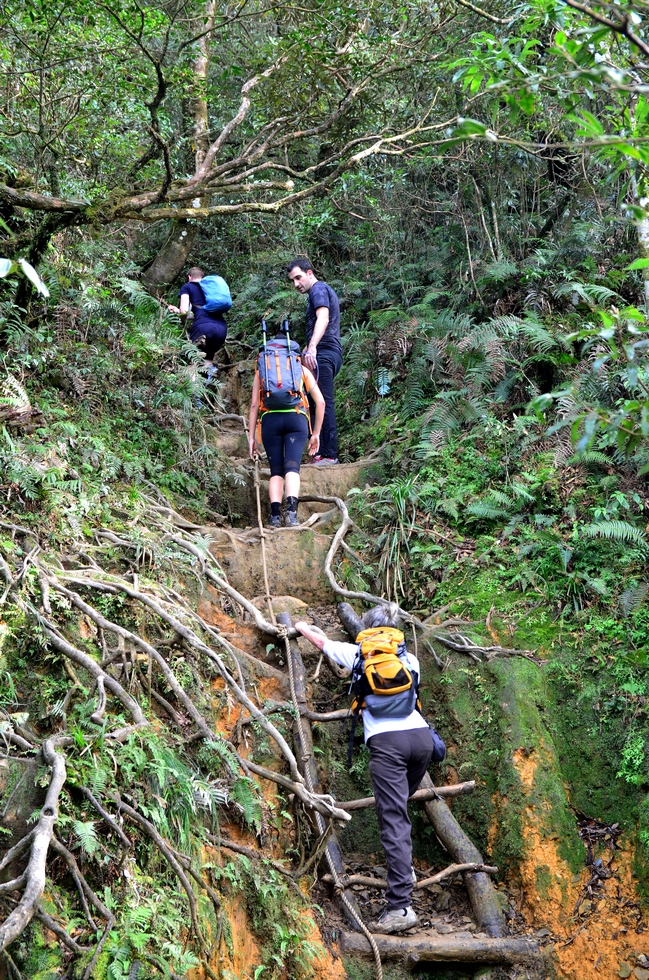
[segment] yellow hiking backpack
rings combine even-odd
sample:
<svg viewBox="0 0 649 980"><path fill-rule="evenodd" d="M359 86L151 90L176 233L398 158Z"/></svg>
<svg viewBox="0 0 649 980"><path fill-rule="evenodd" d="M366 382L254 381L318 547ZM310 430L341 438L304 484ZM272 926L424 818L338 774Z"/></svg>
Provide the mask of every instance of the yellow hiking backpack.
<svg viewBox="0 0 649 980"><path fill-rule="evenodd" d="M352 720L348 759L350 767L356 725L362 709L366 708L377 718L406 718L416 709L420 709L418 697L419 678L417 672L407 667L402 658L406 652L403 632L393 627L379 627L362 631L357 637L358 651L352 671L350 690L353 694L353 701L351 706Z"/></svg>

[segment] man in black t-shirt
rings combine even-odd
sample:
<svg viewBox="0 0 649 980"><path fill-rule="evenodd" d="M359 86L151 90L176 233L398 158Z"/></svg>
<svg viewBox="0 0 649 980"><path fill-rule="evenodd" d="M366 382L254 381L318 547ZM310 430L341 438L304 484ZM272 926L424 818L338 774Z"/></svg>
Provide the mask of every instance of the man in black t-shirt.
<svg viewBox="0 0 649 980"><path fill-rule="evenodd" d="M189 333L189 339L201 349L205 351L205 363L208 373L208 381L214 371L213 359L215 355L224 345L227 335L227 326L222 314L214 312L208 312L203 309L205 297L199 281L205 276L199 267L192 267L188 273L188 281L179 290L180 308L169 304L168 309L179 314L181 318L186 325ZM186 322L190 307L194 317L188 326Z"/></svg>
<svg viewBox="0 0 649 980"><path fill-rule="evenodd" d="M315 465L329 465L338 463L337 431L334 398L334 380L342 365L342 349L340 335L340 309L337 294L328 284L317 279L310 262L304 258L295 258L287 267L289 277L297 290L308 297L305 314L306 324L306 346L303 352L304 365L315 374L317 383L325 400L325 413L320 438L320 449L313 461Z"/></svg>

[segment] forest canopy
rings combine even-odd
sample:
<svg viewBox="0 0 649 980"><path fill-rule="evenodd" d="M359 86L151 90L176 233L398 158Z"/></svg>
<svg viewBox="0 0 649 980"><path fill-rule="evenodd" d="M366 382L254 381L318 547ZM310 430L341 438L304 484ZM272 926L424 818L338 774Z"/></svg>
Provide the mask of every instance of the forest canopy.
<svg viewBox="0 0 649 980"><path fill-rule="evenodd" d="M568 204L571 186L617 182L620 203L642 208L646 151L644 130L646 111L642 64L646 46L633 28L640 14L621 8L608 15L577 4L540 2L486 11L470 3L350 4L278 5L251 0L221 7L216 3L7 3L2 6L1 200L7 254L23 249L35 263L55 230L76 225L99 227L134 222L171 222L169 239L145 275L151 287L172 281L186 260L200 222L227 222L240 213L274 214L301 201L333 193L345 173L373 159L444 168L447 185L456 168L476 183L489 212L492 193L482 163L499 153L518 167L547 169L548 185L535 199L517 205L539 221L535 233L543 239ZM495 224L489 231L496 256L503 252Z"/></svg>

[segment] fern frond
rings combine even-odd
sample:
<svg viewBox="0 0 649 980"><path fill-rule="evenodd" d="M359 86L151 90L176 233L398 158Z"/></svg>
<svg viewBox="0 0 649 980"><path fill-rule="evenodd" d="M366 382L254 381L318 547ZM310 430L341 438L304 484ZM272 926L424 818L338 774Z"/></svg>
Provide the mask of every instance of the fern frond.
<svg viewBox="0 0 649 980"><path fill-rule="evenodd" d="M494 520L500 518L507 518L511 516L509 510L504 507L500 507L495 504L490 503L486 501L476 501L466 506L465 513L480 519L485 519Z"/></svg>
<svg viewBox="0 0 649 980"><path fill-rule="evenodd" d="M641 582L637 585L631 586L624 590L619 599L619 605L623 615L626 617L638 609L649 593L649 582Z"/></svg>
<svg viewBox="0 0 649 980"><path fill-rule="evenodd" d="M485 267L480 277L479 283L491 284L503 283L510 279L518 273L518 269L515 263L508 260L502 260L491 263Z"/></svg>
<svg viewBox="0 0 649 980"><path fill-rule="evenodd" d="M608 467L612 464L612 460L602 452L595 450L589 450L575 455L567 461L569 466L578 463L582 463L588 465L594 465Z"/></svg>
<svg viewBox="0 0 649 980"><path fill-rule="evenodd" d="M586 537L592 538L601 537L612 540L628 543L634 543L643 546L647 545L647 538L644 531L626 521L615 520L617 521L601 521L586 525L581 529L581 533Z"/></svg>
<svg viewBox="0 0 649 980"><path fill-rule="evenodd" d="M7 405L17 408L30 408L30 403L29 397L23 386L19 383L17 379L8 373L0 385L0 405Z"/></svg>
<svg viewBox="0 0 649 980"><path fill-rule="evenodd" d="M99 849L99 843L96 832L95 821L90 821L74 820L72 824L73 830L80 844L81 848L88 856L92 857Z"/></svg>
<svg viewBox="0 0 649 980"><path fill-rule="evenodd" d="M554 287L553 292L557 298L561 298L575 294L581 298L584 302L590 305L594 305L602 303L608 300L619 298L619 294L605 286L599 284L574 282L564 282Z"/></svg>
<svg viewBox="0 0 649 980"><path fill-rule="evenodd" d="M259 796L254 787L252 780L244 777L239 777L232 786L231 795L231 799L236 802L241 809L245 822L257 830L261 829L262 821L262 809Z"/></svg>

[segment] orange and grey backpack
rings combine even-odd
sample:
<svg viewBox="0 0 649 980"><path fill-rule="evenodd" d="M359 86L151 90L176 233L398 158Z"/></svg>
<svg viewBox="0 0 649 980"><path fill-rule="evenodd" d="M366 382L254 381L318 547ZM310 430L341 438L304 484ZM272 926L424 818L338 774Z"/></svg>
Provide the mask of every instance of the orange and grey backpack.
<svg viewBox="0 0 649 980"><path fill-rule="evenodd" d="M407 653L403 634L400 630L389 626L363 630L357 637L358 651L352 671L350 690L353 694L351 735L349 744L348 763L350 767L356 725L362 709L367 708L376 718L406 718L416 709L421 710L418 698L419 678L417 672L409 668L401 658Z"/></svg>
<svg viewBox="0 0 649 980"><path fill-rule="evenodd" d="M305 389L299 345L290 339L287 319L283 322L282 329L286 336L286 341L276 338L268 342L266 336L266 322L262 319L263 342L259 350L256 369L259 379L260 402L259 419L265 412L282 412L295 411L304 414L309 418L309 406Z"/></svg>

